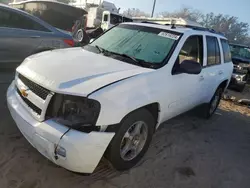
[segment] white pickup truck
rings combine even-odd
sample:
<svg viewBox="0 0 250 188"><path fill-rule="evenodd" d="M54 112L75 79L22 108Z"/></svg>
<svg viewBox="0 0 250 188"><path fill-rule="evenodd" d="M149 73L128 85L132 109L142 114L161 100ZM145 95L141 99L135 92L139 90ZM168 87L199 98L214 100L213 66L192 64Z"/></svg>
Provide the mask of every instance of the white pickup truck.
<svg viewBox="0 0 250 188"><path fill-rule="evenodd" d="M106 157L117 170L123 170L131 168L141 159L147 150L153 135L157 128L165 121L202 104L205 117L209 118L216 110L223 92L227 88L233 69L229 46L226 38L211 31L199 28L192 28L169 26L147 23L123 23L111 29L85 47L49 51L28 57L17 69L15 79L10 86L7 92L7 98L9 110L19 129L30 143L41 153L56 164L74 172L87 173L92 173L102 157Z"/></svg>

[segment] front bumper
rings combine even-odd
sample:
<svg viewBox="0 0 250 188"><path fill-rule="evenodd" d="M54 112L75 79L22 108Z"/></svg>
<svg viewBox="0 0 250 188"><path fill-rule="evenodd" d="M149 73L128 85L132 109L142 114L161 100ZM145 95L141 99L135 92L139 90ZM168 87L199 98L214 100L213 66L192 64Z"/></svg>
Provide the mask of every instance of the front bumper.
<svg viewBox="0 0 250 188"><path fill-rule="evenodd" d="M12 116L18 127L24 136L31 144L34 147L42 154L47 158L56 164L67 169L71 171L82 173L92 173L95 169L98 164L115 133L97 132L85 133L70 129L67 127L57 123L52 120L48 120L41 122L34 119L31 115L24 107L20 100L22 100L17 93L13 82L8 89L7 94L7 101L9 110ZM55 148L58 147L65 149L66 153L65 157L55 154Z"/></svg>
<svg viewBox="0 0 250 188"><path fill-rule="evenodd" d="M246 81L242 81L235 79L237 78L231 77L230 86L234 86L239 87L244 86L246 83Z"/></svg>

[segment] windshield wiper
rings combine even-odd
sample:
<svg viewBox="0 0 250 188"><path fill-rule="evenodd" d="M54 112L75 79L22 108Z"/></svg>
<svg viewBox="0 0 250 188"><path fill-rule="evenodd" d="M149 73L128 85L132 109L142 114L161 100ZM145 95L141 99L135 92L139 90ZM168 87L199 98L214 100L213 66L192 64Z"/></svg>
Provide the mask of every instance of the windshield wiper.
<svg viewBox="0 0 250 188"><path fill-rule="evenodd" d="M99 50L100 54L101 53L105 52L105 50L99 46L97 45L94 46Z"/></svg>

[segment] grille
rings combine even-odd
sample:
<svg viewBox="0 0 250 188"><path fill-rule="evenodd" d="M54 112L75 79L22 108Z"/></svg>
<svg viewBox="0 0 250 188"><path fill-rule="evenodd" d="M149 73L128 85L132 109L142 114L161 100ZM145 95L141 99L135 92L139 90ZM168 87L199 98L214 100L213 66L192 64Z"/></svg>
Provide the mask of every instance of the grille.
<svg viewBox="0 0 250 188"><path fill-rule="evenodd" d="M45 100L48 95L50 92L50 91L35 83L23 76L24 75L19 74L18 77L31 91L44 100Z"/></svg>
<svg viewBox="0 0 250 188"><path fill-rule="evenodd" d="M42 110L35 105L26 98L24 98L18 88L16 88L17 92L24 102L35 112L39 115L41 115Z"/></svg>

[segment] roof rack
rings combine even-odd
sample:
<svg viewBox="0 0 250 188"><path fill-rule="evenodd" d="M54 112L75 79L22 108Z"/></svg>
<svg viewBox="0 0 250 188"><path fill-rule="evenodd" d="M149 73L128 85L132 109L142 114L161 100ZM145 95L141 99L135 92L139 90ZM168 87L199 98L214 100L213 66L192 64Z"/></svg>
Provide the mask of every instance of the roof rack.
<svg viewBox="0 0 250 188"><path fill-rule="evenodd" d="M155 22L143 21L139 23L145 23L158 25L163 25Z"/></svg>
<svg viewBox="0 0 250 188"><path fill-rule="evenodd" d="M201 27L189 25L176 24L172 23L170 24L164 24L164 25L169 26L171 26L172 29L175 29L177 27L189 28L194 30L201 31L206 31L211 33L218 34L222 36L226 36L223 33L215 31L216 30L212 29ZM139 23L145 23L159 25L163 25L163 24L156 23L156 22L143 21Z"/></svg>

